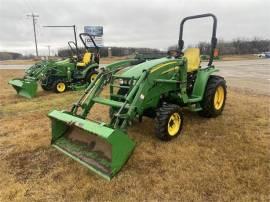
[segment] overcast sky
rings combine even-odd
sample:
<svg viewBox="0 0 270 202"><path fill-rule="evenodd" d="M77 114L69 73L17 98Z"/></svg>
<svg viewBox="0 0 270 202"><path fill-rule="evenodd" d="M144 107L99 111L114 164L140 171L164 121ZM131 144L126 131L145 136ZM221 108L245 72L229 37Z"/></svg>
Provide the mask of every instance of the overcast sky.
<svg viewBox="0 0 270 202"><path fill-rule="evenodd" d="M179 24L182 18L191 15L206 13L210 12L216 15L218 19L218 27L217 34L219 39L228 40L239 38L248 38L259 37L265 39L270 39L270 0L135 0L45 0L0 0L0 51L17 51L25 54L34 53L34 42L32 20L25 15L32 12L39 14L37 25L38 46L42 54L47 53L47 45L51 46L54 52L60 47L66 46L67 41L74 39L71 29L50 29L42 27L45 25L69 25L76 24L78 32L83 32L84 25L102 25L104 28L104 44L107 46L121 46L144 47L156 48L166 50L168 46L176 44L178 40L179 28ZM186 44L194 44L200 41L205 41L209 40L211 31L211 21L207 19L190 22L185 26L184 37Z"/></svg>

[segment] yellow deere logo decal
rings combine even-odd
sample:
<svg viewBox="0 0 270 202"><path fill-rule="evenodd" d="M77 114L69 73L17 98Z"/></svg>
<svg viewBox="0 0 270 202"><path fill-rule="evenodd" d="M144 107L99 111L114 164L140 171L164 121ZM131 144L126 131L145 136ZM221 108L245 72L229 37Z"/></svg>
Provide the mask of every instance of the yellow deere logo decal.
<svg viewBox="0 0 270 202"><path fill-rule="evenodd" d="M173 61L175 62L164 63L166 64L161 64L155 67L150 71L151 73L160 69L161 68L162 68L171 64L175 64L178 62Z"/></svg>
<svg viewBox="0 0 270 202"><path fill-rule="evenodd" d="M161 73L162 75L168 73L168 72L177 71L177 67L173 67Z"/></svg>

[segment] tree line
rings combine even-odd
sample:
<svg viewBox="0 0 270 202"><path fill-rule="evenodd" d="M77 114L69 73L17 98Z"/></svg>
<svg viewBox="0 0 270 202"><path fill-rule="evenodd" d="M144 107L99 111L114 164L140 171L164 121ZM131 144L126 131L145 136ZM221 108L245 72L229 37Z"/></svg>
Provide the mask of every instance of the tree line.
<svg viewBox="0 0 270 202"><path fill-rule="evenodd" d="M159 53L163 53L163 52L157 49L145 48L141 48L123 47L110 47L112 56L126 56L131 55L136 53L147 54ZM62 49L59 49L58 52L58 56L63 57L67 57L72 55L72 53L70 49L66 48ZM109 47L101 47L100 49L100 53L101 57L108 57L108 52ZM84 53L85 49L83 48L79 48L79 53ZM90 48L90 52L95 51L94 48Z"/></svg>
<svg viewBox="0 0 270 202"><path fill-rule="evenodd" d="M239 39L241 38L230 41L219 40L217 46L218 51L220 56L231 54L229 55L238 54L238 55L245 54L258 54L264 52L270 51L270 39L263 39L255 38L251 40L245 39ZM119 47L110 47L112 56L124 56L131 55L136 53L145 54L164 54L164 52L157 49L145 48L120 47ZM0 60L24 59L31 59L35 57L31 55L25 56L19 53L11 52L0 52ZM209 54L211 45L207 42L199 42L195 47L200 48L201 54L205 55ZM71 52L69 48L58 49L58 57L67 57L71 56ZM100 50L101 57L108 57L108 47L101 47ZM80 48L78 52L82 53L84 52L84 48Z"/></svg>
<svg viewBox="0 0 270 202"><path fill-rule="evenodd" d="M236 55L247 54L258 54L264 52L270 51L270 40L254 38L255 39L250 40L246 39L237 39L230 41L219 40L217 44L217 48L219 52L219 55L231 55L238 54ZM210 51L210 47L211 47L210 43L204 42L199 42L197 46L199 49L200 47L201 54L208 54Z"/></svg>
<svg viewBox="0 0 270 202"><path fill-rule="evenodd" d="M0 60L11 60L22 59L23 57L23 55L19 53L11 52L0 52Z"/></svg>

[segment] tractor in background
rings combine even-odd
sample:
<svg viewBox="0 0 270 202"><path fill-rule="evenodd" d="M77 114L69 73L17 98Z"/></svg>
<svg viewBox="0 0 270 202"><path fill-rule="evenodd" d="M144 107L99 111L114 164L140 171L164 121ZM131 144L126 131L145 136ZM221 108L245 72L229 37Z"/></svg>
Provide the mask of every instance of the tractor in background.
<svg viewBox="0 0 270 202"><path fill-rule="evenodd" d="M81 33L79 36L85 48L85 52L82 56L76 51L71 47L74 46L77 50L77 43L70 41L68 44L72 52L71 57L63 60L57 61L43 61L38 63L26 70L26 75L22 78L18 78L10 80L8 84L12 85L19 95L29 98L35 97L37 93L38 82L40 82L42 89L46 91L53 91L58 93L62 93L68 89L72 90L76 90L85 89L96 77L98 73L99 61L100 56L99 53L99 48L96 44L92 36L86 33ZM85 42L85 38L89 38L94 46L94 51L92 54L90 51L90 47L87 46Z"/></svg>

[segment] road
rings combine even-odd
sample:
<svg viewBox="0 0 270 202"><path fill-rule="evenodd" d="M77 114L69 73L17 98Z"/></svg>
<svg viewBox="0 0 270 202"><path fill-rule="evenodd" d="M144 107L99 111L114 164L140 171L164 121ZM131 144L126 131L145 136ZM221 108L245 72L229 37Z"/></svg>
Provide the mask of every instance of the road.
<svg viewBox="0 0 270 202"><path fill-rule="evenodd" d="M242 88L252 90L258 93L270 95L270 59L260 59L256 60L252 60L230 61L225 61L215 62L215 66L220 69L220 70L219 74L225 77L227 81L227 85L233 87Z"/></svg>
<svg viewBox="0 0 270 202"><path fill-rule="evenodd" d="M0 70L4 70L15 69L25 69L31 66L32 65L6 65L0 64Z"/></svg>
<svg viewBox="0 0 270 202"><path fill-rule="evenodd" d="M270 95L270 59L259 59L257 60L251 60L229 61L215 61L214 63L216 67L220 69L220 72L217 74L224 76L227 81L227 85L230 87L235 87L245 89L252 90L258 93ZM0 69L25 69L31 65L0 65ZM103 63L101 66L105 66Z"/></svg>

